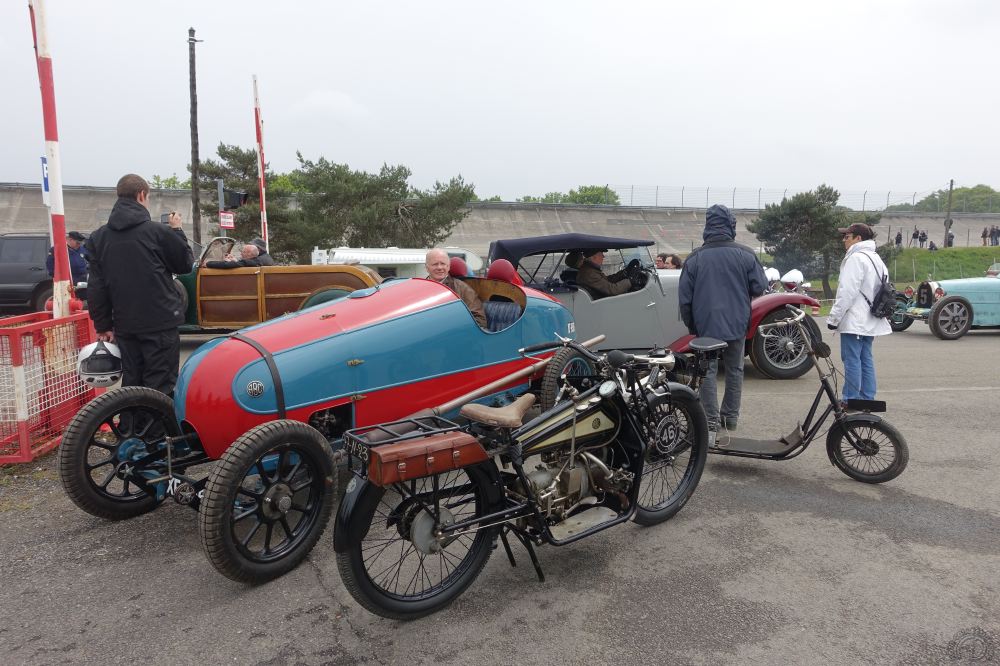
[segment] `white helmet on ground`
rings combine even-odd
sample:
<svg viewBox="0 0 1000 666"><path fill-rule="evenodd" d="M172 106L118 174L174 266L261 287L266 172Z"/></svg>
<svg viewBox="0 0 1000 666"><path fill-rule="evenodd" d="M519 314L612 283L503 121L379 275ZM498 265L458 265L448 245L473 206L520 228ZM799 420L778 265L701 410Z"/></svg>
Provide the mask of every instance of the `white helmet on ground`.
<svg viewBox="0 0 1000 666"><path fill-rule="evenodd" d="M111 386L122 378L122 368L121 353L117 345L109 342L97 341L86 346L79 352L77 368L81 379L88 385L98 387L104 387Z"/></svg>

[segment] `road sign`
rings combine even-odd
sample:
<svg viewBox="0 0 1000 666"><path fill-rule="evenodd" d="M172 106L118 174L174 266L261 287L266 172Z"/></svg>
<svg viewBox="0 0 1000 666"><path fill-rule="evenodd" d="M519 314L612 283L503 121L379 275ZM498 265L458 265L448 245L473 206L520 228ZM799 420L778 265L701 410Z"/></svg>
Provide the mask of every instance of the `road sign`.
<svg viewBox="0 0 1000 666"><path fill-rule="evenodd" d="M219 211L220 228L227 229L235 229L235 222L234 213L225 211Z"/></svg>

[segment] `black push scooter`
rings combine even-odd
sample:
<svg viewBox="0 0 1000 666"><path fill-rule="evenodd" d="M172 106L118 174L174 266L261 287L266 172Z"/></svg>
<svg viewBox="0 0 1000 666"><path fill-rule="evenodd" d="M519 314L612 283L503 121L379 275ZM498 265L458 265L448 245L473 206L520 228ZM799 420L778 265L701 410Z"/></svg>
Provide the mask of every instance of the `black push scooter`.
<svg viewBox="0 0 1000 666"><path fill-rule="evenodd" d="M881 483L893 479L903 472L908 462L908 447L902 434L888 422L873 412L885 412L885 401L849 400L845 406L838 397L836 367L830 358L831 350L828 344L817 338L804 323L805 312L786 304L792 315L787 319L758 326L758 334L766 337L779 336L791 326L798 327L820 379L820 387L803 423L799 423L791 433L774 440L737 437L721 428L714 442L709 448L709 453L731 456L773 460L788 460L804 452L819 433L825 422L832 414L834 421L826 434L827 452L833 464L852 479L867 483ZM710 362L719 358L727 343L710 338L695 338L689 345L695 355L696 367L690 384L695 390L700 386ZM829 403L817 417L817 413L824 396Z"/></svg>

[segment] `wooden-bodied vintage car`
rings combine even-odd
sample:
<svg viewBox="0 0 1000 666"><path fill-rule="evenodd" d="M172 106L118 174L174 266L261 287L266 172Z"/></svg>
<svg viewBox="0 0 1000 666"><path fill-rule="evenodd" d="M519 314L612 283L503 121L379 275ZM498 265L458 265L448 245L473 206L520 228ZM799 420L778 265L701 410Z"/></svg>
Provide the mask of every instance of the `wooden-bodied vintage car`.
<svg viewBox="0 0 1000 666"><path fill-rule="evenodd" d="M340 298L356 290L370 287L380 283L382 279L376 272L366 266L341 264L246 267L223 269L204 267L208 261L223 259L234 247L235 241L230 237L215 238L204 248L191 273L177 277L177 285L186 304L186 320L181 332L196 332L204 330L233 330L256 324L321 303Z"/></svg>

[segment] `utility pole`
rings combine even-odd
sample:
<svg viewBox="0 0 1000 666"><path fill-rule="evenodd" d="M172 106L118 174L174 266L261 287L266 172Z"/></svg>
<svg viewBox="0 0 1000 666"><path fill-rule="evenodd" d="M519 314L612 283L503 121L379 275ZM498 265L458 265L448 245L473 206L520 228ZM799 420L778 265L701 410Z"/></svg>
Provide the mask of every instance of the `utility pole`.
<svg viewBox="0 0 1000 666"><path fill-rule="evenodd" d="M947 205L946 218L944 222L945 231L944 240L942 247L946 248L949 247L948 240L948 236L953 222L951 218L952 201L952 197L954 182L952 178L950 182Z"/></svg>
<svg viewBox="0 0 1000 666"><path fill-rule="evenodd" d="M189 28L188 34L189 54L190 113L191 145L191 187L192 209L193 240L201 246L201 225L199 183L199 148L197 114L196 72L195 55L195 44L203 40L195 40L195 28Z"/></svg>

